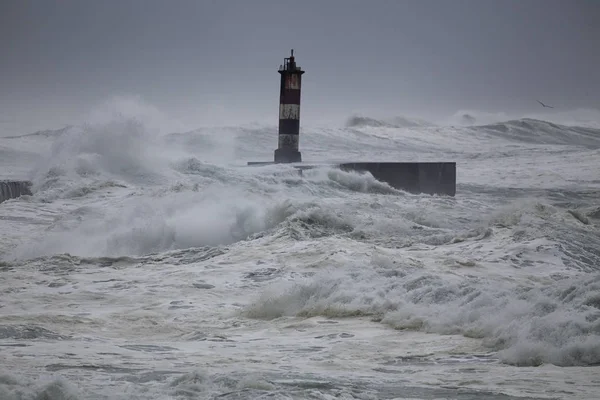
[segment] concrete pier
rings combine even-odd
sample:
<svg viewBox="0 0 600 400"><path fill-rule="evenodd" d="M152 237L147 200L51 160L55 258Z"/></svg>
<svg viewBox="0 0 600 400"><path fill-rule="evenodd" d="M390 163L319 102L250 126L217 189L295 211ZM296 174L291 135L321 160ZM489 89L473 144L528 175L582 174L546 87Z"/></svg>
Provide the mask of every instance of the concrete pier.
<svg viewBox="0 0 600 400"><path fill-rule="evenodd" d="M376 179L387 183L392 187L412 193L438 194L442 195L455 196L456 192L456 162L357 162L355 163L343 163L338 166L343 170L348 171L352 170L357 171L369 172Z"/></svg>
<svg viewBox="0 0 600 400"><path fill-rule="evenodd" d="M0 203L1 203L7 200L19 197L22 195L31 195L31 182L25 181L5 181L0 181Z"/></svg>
<svg viewBox="0 0 600 400"><path fill-rule="evenodd" d="M296 64L293 49L290 57L284 59L284 64L278 69L281 76L280 91L278 147L274 155L274 161L260 162L251 162L247 164L256 166L277 163L291 163L301 174L304 169L315 168L321 166L332 166L347 171L369 172L376 180L388 183L392 187L412 193L419 193L455 196L456 192L456 162L353 162L306 164L301 164L302 158L299 149L300 106L301 90L301 78L305 71L301 70Z"/></svg>
<svg viewBox="0 0 600 400"><path fill-rule="evenodd" d="M303 170L308 170L321 167L339 168L344 171L355 171L361 173L369 173L377 180L388 184L393 188L415 194L421 194L456 196L456 162L348 162L346 163L300 163L291 165L301 174ZM248 166L262 166L276 164L272 162L248 162Z"/></svg>

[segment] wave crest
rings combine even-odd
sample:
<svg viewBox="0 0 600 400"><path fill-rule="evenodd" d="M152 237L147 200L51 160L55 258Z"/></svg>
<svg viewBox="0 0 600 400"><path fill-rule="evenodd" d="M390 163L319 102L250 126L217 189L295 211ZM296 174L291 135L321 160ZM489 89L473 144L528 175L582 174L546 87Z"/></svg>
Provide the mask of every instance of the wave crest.
<svg viewBox="0 0 600 400"><path fill-rule="evenodd" d="M534 144L576 145L594 148L600 147L600 129L572 126L565 126L546 121L525 118L518 120L512 120L505 122L478 126L469 128L470 130L479 134L483 133L499 137L514 142L521 142Z"/></svg>
<svg viewBox="0 0 600 400"><path fill-rule="evenodd" d="M498 352L499 357L508 364L521 365L536 365L547 363L563 366L600 364L600 312L591 298L600 290L600 277L587 276L570 278L538 286L517 286L507 281L490 281L478 278L456 278L449 275L429 274L411 266L398 264L387 257L372 258L370 266L349 267L346 271L332 270L323 271L303 281L274 285L269 288L244 310L244 315L251 318L272 319L284 316L310 317L315 316L335 317L370 316L396 329L407 329L447 335L458 334L483 340L483 344Z"/></svg>

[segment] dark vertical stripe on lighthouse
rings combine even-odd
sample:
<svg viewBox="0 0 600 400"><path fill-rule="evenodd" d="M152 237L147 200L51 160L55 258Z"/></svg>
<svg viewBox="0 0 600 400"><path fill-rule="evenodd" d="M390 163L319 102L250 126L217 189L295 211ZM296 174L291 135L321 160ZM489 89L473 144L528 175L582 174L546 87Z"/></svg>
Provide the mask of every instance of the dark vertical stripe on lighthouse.
<svg viewBox="0 0 600 400"><path fill-rule="evenodd" d="M280 104L300 104L301 90L299 89L286 89L281 92L280 99Z"/></svg>
<svg viewBox="0 0 600 400"><path fill-rule="evenodd" d="M280 119L279 122L279 134L284 134L299 135L299 120L289 119Z"/></svg>

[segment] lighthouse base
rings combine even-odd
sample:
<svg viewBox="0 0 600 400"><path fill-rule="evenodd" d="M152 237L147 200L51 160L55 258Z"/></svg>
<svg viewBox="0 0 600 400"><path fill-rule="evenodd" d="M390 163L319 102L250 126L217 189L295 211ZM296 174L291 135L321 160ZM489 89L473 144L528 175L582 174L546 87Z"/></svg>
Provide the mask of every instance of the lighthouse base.
<svg viewBox="0 0 600 400"><path fill-rule="evenodd" d="M301 154L298 150L284 148L282 149L276 149L274 153L274 163L294 163L302 161Z"/></svg>

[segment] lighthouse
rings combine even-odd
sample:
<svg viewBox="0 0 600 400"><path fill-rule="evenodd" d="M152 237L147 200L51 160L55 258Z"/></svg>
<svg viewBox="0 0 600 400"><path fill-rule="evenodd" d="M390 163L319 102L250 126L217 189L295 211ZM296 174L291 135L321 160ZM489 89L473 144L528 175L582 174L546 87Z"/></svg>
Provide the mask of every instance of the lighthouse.
<svg viewBox="0 0 600 400"><path fill-rule="evenodd" d="M293 49L292 48L290 57L284 59L284 64L280 66L279 70L280 78L280 93L278 139L278 147L274 153L274 163L293 163L303 161L299 149L300 105L301 93L301 78L305 71L296 65Z"/></svg>
<svg viewBox="0 0 600 400"><path fill-rule="evenodd" d="M362 173L368 173L381 182L385 182L394 188L412 193L423 193L441 195L456 196L456 162L387 161L335 162L303 163L299 147L301 79L304 72L296 64L293 49L290 57L284 59L284 63L279 67L280 80L278 146L274 153L274 161L248 161L248 166L260 166L285 163L294 163L293 167L301 174L303 170L309 170L314 168L329 167Z"/></svg>

